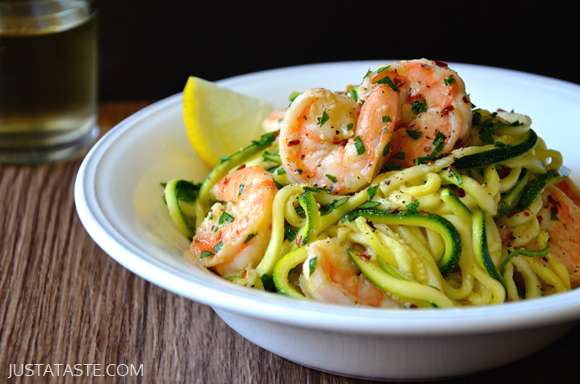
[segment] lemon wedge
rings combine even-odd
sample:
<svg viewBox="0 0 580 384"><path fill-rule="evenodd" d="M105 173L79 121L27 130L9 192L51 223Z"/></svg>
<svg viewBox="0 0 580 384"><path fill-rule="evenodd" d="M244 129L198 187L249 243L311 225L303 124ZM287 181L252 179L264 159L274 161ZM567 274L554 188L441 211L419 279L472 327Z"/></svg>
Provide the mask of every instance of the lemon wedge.
<svg viewBox="0 0 580 384"><path fill-rule="evenodd" d="M221 157L229 155L247 144L262 133L262 122L274 108L265 102L218 86L211 82L195 77L189 77L183 92L183 117L187 135L193 148L207 165L211 167L215 166Z"/></svg>

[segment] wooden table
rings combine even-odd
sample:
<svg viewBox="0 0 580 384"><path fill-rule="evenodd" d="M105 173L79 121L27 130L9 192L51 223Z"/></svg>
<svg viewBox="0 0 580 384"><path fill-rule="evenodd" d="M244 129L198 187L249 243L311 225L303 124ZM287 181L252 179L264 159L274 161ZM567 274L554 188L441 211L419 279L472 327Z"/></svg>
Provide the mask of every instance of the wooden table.
<svg viewBox="0 0 580 384"><path fill-rule="evenodd" d="M301 367L276 356L250 343L232 331L207 307L177 296L146 282L123 268L106 255L86 234L76 215L73 199L73 183L80 161L70 163L35 166L0 166L0 380L7 378L9 364L38 363L126 363L143 364L143 377L133 379L137 382L230 383L346 383L355 381ZM580 362L580 326L576 326L569 334L548 349L510 366L462 379L456 382L557 382L566 376L578 380L578 366ZM103 104L100 110L100 125L106 131L121 119L148 103L144 102L117 102ZM67 382L80 381L69 376Z"/></svg>

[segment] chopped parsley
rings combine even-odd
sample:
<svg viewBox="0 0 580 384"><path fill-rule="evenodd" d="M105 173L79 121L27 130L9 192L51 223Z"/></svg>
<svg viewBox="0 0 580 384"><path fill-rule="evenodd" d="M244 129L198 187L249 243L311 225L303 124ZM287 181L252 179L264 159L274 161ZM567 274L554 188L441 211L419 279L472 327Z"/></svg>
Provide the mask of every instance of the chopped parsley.
<svg viewBox="0 0 580 384"><path fill-rule="evenodd" d="M239 187L238 196L241 196L243 193L245 186L244 184L240 184Z"/></svg>
<svg viewBox="0 0 580 384"><path fill-rule="evenodd" d="M382 155L385 156L387 156L389 154L390 148L390 143L387 143L383 149Z"/></svg>
<svg viewBox="0 0 580 384"><path fill-rule="evenodd" d="M278 167L276 171L276 174L279 175L285 175L286 173L285 169L282 167Z"/></svg>
<svg viewBox="0 0 580 384"><path fill-rule="evenodd" d="M437 133L433 141L433 147L432 152L430 155L416 158L416 163L419 164L423 164L427 162L435 159L440 153L443 149L444 144L444 140L447 138L439 131L437 131Z"/></svg>
<svg viewBox="0 0 580 384"><path fill-rule="evenodd" d="M288 98L290 102L293 102L301 93L297 91L293 91L289 96Z"/></svg>
<svg viewBox="0 0 580 384"><path fill-rule="evenodd" d="M382 122L384 123L388 123L392 122L392 119L390 115L386 115L382 116Z"/></svg>
<svg viewBox="0 0 580 384"><path fill-rule="evenodd" d="M349 123L346 127L348 131L352 130L354 126L354 125L353 123Z"/></svg>
<svg viewBox="0 0 580 384"><path fill-rule="evenodd" d="M407 135L413 139L413 140L417 140L422 136L422 132L419 130L415 130L407 129L406 131Z"/></svg>
<svg viewBox="0 0 580 384"><path fill-rule="evenodd" d="M416 100L412 102L412 104L411 108L413 112L413 113L417 114L428 111L427 110L427 104L425 100L423 99L419 99L421 100Z"/></svg>
<svg viewBox="0 0 580 384"><path fill-rule="evenodd" d="M247 235L244 241L244 243L247 243L257 235L256 233L251 233Z"/></svg>
<svg viewBox="0 0 580 384"><path fill-rule="evenodd" d="M261 135L258 139L254 140L252 140L251 144L257 146L262 147L266 147L273 143L274 141L278 136L278 132L276 130L275 132L271 132ZM230 159L230 156L219 159L221 163Z"/></svg>
<svg viewBox="0 0 580 384"><path fill-rule="evenodd" d="M233 222L234 218L233 216L228 213L224 211L220 216L218 220L218 224L222 225L226 223L229 223Z"/></svg>
<svg viewBox="0 0 580 384"><path fill-rule="evenodd" d="M365 153L365 147L360 137L361 136L357 136L354 141L354 142L357 152L358 155L361 155Z"/></svg>
<svg viewBox="0 0 580 384"><path fill-rule="evenodd" d="M451 75L450 76L444 79L443 81L446 86L450 86L451 85L455 82L455 78Z"/></svg>
<svg viewBox="0 0 580 384"><path fill-rule="evenodd" d="M366 73L363 77L363 79L365 79L371 75L372 73L372 72L369 68Z"/></svg>
<svg viewBox="0 0 580 384"><path fill-rule="evenodd" d="M384 84L388 85L391 89L397 92L400 90L390 77L386 76L385 77L377 81L378 84Z"/></svg>
<svg viewBox="0 0 580 384"><path fill-rule="evenodd" d="M328 123L329 118L330 118L326 110L325 109L320 117L318 117L317 122L318 125L323 126L327 121Z"/></svg>
<svg viewBox="0 0 580 384"><path fill-rule="evenodd" d="M298 230L298 229L294 227L287 223L285 223L284 230L284 239L290 242L294 241L294 240L296 237Z"/></svg>
<svg viewBox="0 0 580 384"><path fill-rule="evenodd" d="M375 196L378 189L378 185L375 185L370 187L367 189L367 193L370 200L371 199Z"/></svg>
<svg viewBox="0 0 580 384"><path fill-rule="evenodd" d="M442 151L443 147L444 141L447 137L439 131L438 130L436 136L433 142L433 147L434 145L433 154L437 155Z"/></svg>
<svg viewBox="0 0 580 384"><path fill-rule="evenodd" d="M309 260L309 275L312 275L316 269L317 263L317 257L314 257Z"/></svg>
<svg viewBox="0 0 580 384"><path fill-rule="evenodd" d="M409 212L414 213L418 212L418 209L420 204L418 200L415 200L406 205L406 210Z"/></svg>
<svg viewBox="0 0 580 384"><path fill-rule="evenodd" d="M337 180L336 176L335 176L331 174L326 174L325 176L331 181L335 183L337 182Z"/></svg>
<svg viewBox="0 0 580 384"><path fill-rule="evenodd" d="M463 182L462 177L456 170L450 167L451 168L448 168L448 174L449 178L455 180L456 185L461 186Z"/></svg>
<svg viewBox="0 0 580 384"><path fill-rule="evenodd" d="M200 258L205 258L210 257L214 255L212 252L208 251L202 251L200 255Z"/></svg>
<svg viewBox="0 0 580 384"><path fill-rule="evenodd" d="M349 95L356 103L358 100L358 93L356 88L351 88L349 91Z"/></svg>
<svg viewBox="0 0 580 384"><path fill-rule="evenodd" d="M509 122L498 116L496 112L491 113L484 110L478 109L473 111L472 124L478 131L481 142L485 144L496 144L494 135L498 129L521 126L523 124L518 120L513 122ZM502 144L498 144L500 147Z"/></svg>
<svg viewBox="0 0 580 384"><path fill-rule="evenodd" d="M551 207L550 212L550 217L552 221L559 221L558 212L558 211L557 207Z"/></svg>
<svg viewBox="0 0 580 384"><path fill-rule="evenodd" d="M214 252L217 253L222 249L224 244L223 241L221 241L217 243L213 248Z"/></svg>

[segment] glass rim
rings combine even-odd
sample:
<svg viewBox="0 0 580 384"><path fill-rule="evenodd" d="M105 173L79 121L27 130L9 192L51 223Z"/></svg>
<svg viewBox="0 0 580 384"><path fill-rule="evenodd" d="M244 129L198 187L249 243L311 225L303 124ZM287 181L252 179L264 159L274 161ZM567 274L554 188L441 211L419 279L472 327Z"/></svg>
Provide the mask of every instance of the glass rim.
<svg viewBox="0 0 580 384"><path fill-rule="evenodd" d="M95 1L88 0L0 0L0 35L7 36L32 35L37 34L55 33L73 28L91 18L97 13L93 6Z"/></svg>

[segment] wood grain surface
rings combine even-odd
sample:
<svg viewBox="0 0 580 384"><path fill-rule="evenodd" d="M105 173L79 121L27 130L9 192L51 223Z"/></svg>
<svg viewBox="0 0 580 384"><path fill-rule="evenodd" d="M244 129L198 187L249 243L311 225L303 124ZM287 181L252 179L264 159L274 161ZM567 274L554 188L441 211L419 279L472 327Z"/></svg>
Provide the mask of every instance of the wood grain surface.
<svg viewBox="0 0 580 384"><path fill-rule="evenodd" d="M124 269L105 254L88 236L81 225L75 211L73 199L73 182L80 161L36 166L0 166L0 383L8 377L9 364L40 363L124 363L143 364L143 376L135 378L96 378L97 382L200 383L348 383L358 381L319 372L296 365L253 345L231 330L207 307L177 296L148 283ZM580 328L578 324L572 331L551 347L526 359L506 367L455 380L453 382L488 383L512 383L559 382L566 377L578 379L578 366L580 362ZM118 102L101 105L100 124L104 131L123 118L146 104L142 102ZM92 378L69 378L56 380L25 378L20 382L91 382Z"/></svg>

